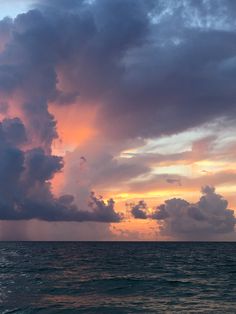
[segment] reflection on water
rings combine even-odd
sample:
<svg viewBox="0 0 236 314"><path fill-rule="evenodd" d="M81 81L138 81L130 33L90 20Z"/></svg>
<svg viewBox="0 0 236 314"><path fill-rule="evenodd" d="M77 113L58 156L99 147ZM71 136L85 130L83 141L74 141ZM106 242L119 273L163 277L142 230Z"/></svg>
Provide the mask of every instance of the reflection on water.
<svg viewBox="0 0 236 314"><path fill-rule="evenodd" d="M76 242L58 243L54 242L42 243L2 243L0 245L0 313L134 313L158 313L162 312L175 313L210 313L235 313L236 303L236 244L232 243L80 243Z"/></svg>

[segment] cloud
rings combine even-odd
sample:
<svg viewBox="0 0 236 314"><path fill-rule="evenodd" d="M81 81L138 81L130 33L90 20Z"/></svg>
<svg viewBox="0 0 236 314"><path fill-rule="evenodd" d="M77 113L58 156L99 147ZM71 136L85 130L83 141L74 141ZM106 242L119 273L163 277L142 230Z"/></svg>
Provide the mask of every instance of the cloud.
<svg viewBox="0 0 236 314"><path fill-rule="evenodd" d="M93 191L91 194L91 201L89 204L89 206L93 209L92 216L94 216L96 217L95 221L110 222L119 222L122 218L122 216L121 215L116 213L114 209L114 207L115 203L113 199L109 199L107 202L107 204L101 197L97 198Z"/></svg>
<svg viewBox="0 0 236 314"><path fill-rule="evenodd" d="M131 211L131 212L135 218L144 219L148 218L159 221L160 225L160 234L174 239L189 240L200 240L219 239L220 235L233 233L236 222L233 210L227 208L228 202L220 195L216 193L214 187L206 186L202 190L202 195L200 199L197 203L190 203L183 199L175 198L164 201L166 202L159 206L150 214L146 215L146 211L141 213L145 215L136 215L136 210L140 208L139 204L134 206Z"/></svg>
<svg viewBox="0 0 236 314"><path fill-rule="evenodd" d="M187 191L188 190L194 191L205 184L206 180L211 185L221 185L230 186L236 184L236 173L234 169L228 169L230 170L225 170L214 172L208 173L206 179L206 174L191 178L184 176L179 175L181 182L183 187L187 187ZM165 184L165 179L167 175L159 174L154 174L145 180L145 185L143 181L131 183L128 190L130 192L142 192L142 193L150 191L167 190L171 191L172 186ZM173 186L173 189L176 190L176 186Z"/></svg>
<svg viewBox="0 0 236 314"><path fill-rule="evenodd" d="M10 36L12 29L12 20L9 18L5 18L1 20L0 21L0 40L1 38L0 45L0 53L3 50L10 37Z"/></svg>
<svg viewBox="0 0 236 314"><path fill-rule="evenodd" d="M147 219L148 217L146 210L147 212L147 204L142 200L138 202L138 204L134 205L136 204L131 204L131 214L132 214L134 218L139 219Z"/></svg>
<svg viewBox="0 0 236 314"><path fill-rule="evenodd" d="M35 148L24 151L19 147L26 139L25 129L23 123L17 118L14 119L5 119L0 125L0 153L1 157L0 164L0 220L18 220L39 219L49 221L89 221L112 222L118 222L122 219L121 215L115 212L114 207L114 202L111 198L107 203L92 193L90 199L89 210L79 210L75 204L73 195L63 195L57 198L52 194L50 181L57 172L61 171L63 165L63 161L61 157L46 154L42 148Z"/></svg>
<svg viewBox="0 0 236 314"><path fill-rule="evenodd" d="M1 124L1 129L2 139L3 143L5 140L8 144L15 145L19 145L25 143L27 139L26 133L24 125L20 119L19 118L16 118L12 119L4 119Z"/></svg>
<svg viewBox="0 0 236 314"><path fill-rule="evenodd" d="M32 117L29 122L42 115L42 124L48 131L50 138L46 140L47 145L56 137L54 118L47 113L47 103L52 100L59 105L76 101L77 105L84 103L100 106L97 124L108 136L119 138L153 137L165 134L173 134L222 116L235 117L235 102L236 96L233 80L235 69L235 59L236 51L234 26L228 27L233 20L230 2L226 1L223 17L218 3L215 9L207 0L208 6L201 0L198 6L191 2L182 1L177 5L172 2L135 0L93 1L67 1L40 1L34 10L17 16L15 20L2 22L2 32L8 39L0 58L0 79L2 92L11 93L20 88L28 105L22 110L27 110L27 115ZM59 89L59 72L68 90ZM29 124L43 141L43 134L38 134L33 122ZM199 22L192 26L194 11ZM33 106L34 110L28 110L28 106ZM217 24L217 19L222 22Z"/></svg>
<svg viewBox="0 0 236 314"><path fill-rule="evenodd" d="M220 116L235 114L234 105L235 94L233 89L232 76L233 67L226 68L224 62L235 55L235 46L231 44L235 35L234 28L226 32L214 27L191 27L183 18L185 12L189 13L196 9L200 17L203 12L211 16L220 13L219 11L205 12L203 2L201 6L195 8L194 4L186 6L184 0L179 7L172 10L166 20L153 24L147 17L153 9L150 5L145 14L142 6L145 1L137 1L135 5L135 11L129 10L131 2L126 2L127 6L126 15L122 17L122 23L126 24L126 17L131 25L131 29L135 28L136 24L131 24L135 20L143 20L143 32L136 32L137 37L133 36L134 42L130 41L129 45L124 46L118 45L105 50L107 40L112 43L111 34L116 38L116 25L109 25L109 32L102 33L105 37L97 37L101 34L95 32L95 39L99 40L100 44L99 48L104 48L102 56L106 57L108 61L102 71L103 62L98 65L95 56L90 62L93 66L91 78L91 84L86 84L85 88L81 87L81 96L86 98L86 87L94 97L93 101L98 101L103 104L100 123L109 135L121 137L134 137L138 136L149 137L158 136L162 134L172 134L203 123ZM103 7L103 25L110 21L107 8L105 7L106 1L96 1ZM124 43L127 36L122 27L119 35L121 40L116 43ZM88 9L96 16L96 8L95 4ZM120 23L120 17L118 9L115 22ZM94 95L94 86L100 87L98 93ZM122 1L115 1L116 5L122 8ZM96 78L102 72L102 80L98 82ZM92 55L88 54L85 60L85 65ZM95 24L100 31L99 18ZM74 82L79 81L79 76L74 78ZM221 47L228 47L227 52ZM109 10L116 6L110 5Z"/></svg>
<svg viewBox="0 0 236 314"><path fill-rule="evenodd" d="M83 174L87 179L87 186L109 184L125 184L133 177L150 174L150 165L169 159L170 162L189 157L189 152L174 154L170 156L156 155L142 156L133 160L122 160L115 157L123 142L144 138L156 137L165 134L174 134L220 117L235 119L235 105L236 95L234 83L236 46L235 41L234 12L230 1L225 1L225 11L221 13L221 5L204 5L205 1L200 1L198 6L192 2L181 1L177 4L173 1L119 0L75 1L71 0L49 1L40 1L34 9L19 15L14 19L5 19L0 22L0 88L1 103L5 103L3 113L15 119L3 120L1 126L1 146L2 158L0 162L1 217L9 219L27 219L36 218L48 220L106 220L119 221L120 217L114 213L114 204L92 197L94 204L90 210L78 211L72 196L56 197L52 194L50 182L54 175L62 170L63 162L62 158L51 154L52 142L58 137L56 122L49 110L49 103L58 106L95 106L98 110L96 125L103 137L113 139L119 148L113 155L106 146L103 152L99 153L96 162L88 155L89 166L94 170ZM201 155L199 151L207 148L209 139L195 145L193 149ZM162 175L161 181L174 179ZM87 160L87 151L81 151L78 156L85 154ZM153 187L157 177L153 176ZM104 216L104 211L108 212L108 218ZM136 181L129 188L135 188Z"/></svg>
<svg viewBox="0 0 236 314"><path fill-rule="evenodd" d="M144 164L133 162L127 158L121 158L117 157L118 152L123 149L123 144L126 148L129 143L112 143L105 140L101 137L86 141L85 145L80 145L77 149L72 152L68 152L65 156L65 166L64 170L65 180L63 190L68 192L72 190L74 194L79 202L89 195L90 191L94 189L100 193L107 191L107 187L111 187L114 191L123 191L128 188L126 187L130 180L142 174L149 173L150 168ZM86 152L86 164L83 159L81 165L81 158ZM75 182L79 189L75 188Z"/></svg>
<svg viewBox="0 0 236 314"><path fill-rule="evenodd" d="M181 182L181 180L179 179L167 178L166 181L167 183L172 184L176 184L180 186L182 185Z"/></svg>

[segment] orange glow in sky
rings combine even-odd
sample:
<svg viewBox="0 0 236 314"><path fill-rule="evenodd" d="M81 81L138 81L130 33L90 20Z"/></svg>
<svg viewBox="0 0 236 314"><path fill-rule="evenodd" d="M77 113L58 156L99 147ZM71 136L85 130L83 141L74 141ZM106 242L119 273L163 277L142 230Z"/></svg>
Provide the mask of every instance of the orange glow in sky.
<svg viewBox="0 0 236 314"><path fill-rule="evenodd" d="M65 151L70 151L83 144L97 134L97 130L94 128L93 124L96 114L96 108L91 109L90 107L79 107L75 105L70 106L69 111L67 106L60 106L50 105L50 111L54 116L57 121L57 131L60 139L55 140L53 144L53 153L55 154L64 155Z"/></svg>

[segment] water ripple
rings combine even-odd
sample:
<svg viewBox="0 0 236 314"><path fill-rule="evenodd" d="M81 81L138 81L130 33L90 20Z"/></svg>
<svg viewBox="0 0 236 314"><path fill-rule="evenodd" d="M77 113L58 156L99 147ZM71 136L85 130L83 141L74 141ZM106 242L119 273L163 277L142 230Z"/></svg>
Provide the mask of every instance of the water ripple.
<svg viewBox="0 0 236 314"><path fill-rule="evenodd" d="M27 314L36 313L159 313L235 313L236 303L235 297L236 291L236 243L81 243L77 242L57 243L52 242L44 243L13 243L1 242L0 247L0 313L6 314L13 313Z"/></svg>

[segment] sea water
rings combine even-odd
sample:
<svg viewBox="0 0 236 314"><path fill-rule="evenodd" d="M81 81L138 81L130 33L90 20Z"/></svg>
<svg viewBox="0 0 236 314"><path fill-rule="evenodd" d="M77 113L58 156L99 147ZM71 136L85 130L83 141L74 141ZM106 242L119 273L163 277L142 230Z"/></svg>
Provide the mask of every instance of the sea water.
<svg viewBox="0 0 236 314"><path fill-rule="evenodd" d="M13 313L99 313L105 314L126 313L236 313L236 243L188 243L129 242L0 242L0 314Z"/></svg>

